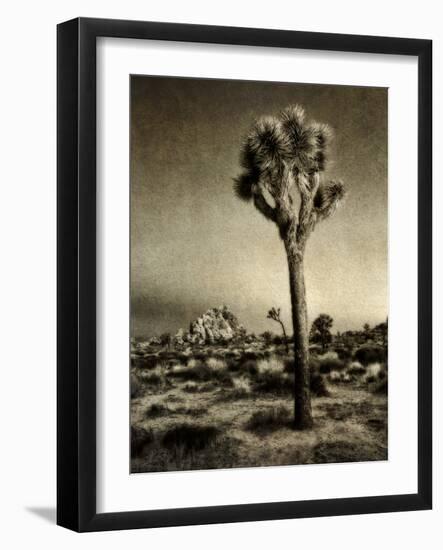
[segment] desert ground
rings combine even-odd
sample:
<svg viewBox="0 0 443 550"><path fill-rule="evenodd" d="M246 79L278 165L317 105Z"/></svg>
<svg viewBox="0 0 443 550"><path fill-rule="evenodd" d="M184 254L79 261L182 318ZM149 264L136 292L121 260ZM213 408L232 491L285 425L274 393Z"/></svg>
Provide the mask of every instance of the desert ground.
<svg viewBox="0 0 443 550"><path fill-rule="evenodd" d="M334 337L327 346L312 345L310 350L312 404L314 428L306 431L297 431L292 428L293 408L293 371L294 357L288 337L288 344L280 337L245 335L221 342L190 343L171 339L132 340L131 356L131 473L146 472L323 463L386 460L388 456L387 435L387 347L372 333L357 332Z"/></svg>

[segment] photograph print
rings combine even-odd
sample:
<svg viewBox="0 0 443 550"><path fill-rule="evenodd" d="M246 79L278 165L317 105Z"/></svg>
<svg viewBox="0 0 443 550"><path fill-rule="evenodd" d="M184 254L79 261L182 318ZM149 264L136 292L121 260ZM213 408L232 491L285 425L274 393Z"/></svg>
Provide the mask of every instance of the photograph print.
<svg viewBox="0 0 443 550"><path fill-rule="evenodd" d="M130 371L131 473L380 461L388 459L388 92L387 88L132 75L130 81L130 200L131 300Z"/></svg>

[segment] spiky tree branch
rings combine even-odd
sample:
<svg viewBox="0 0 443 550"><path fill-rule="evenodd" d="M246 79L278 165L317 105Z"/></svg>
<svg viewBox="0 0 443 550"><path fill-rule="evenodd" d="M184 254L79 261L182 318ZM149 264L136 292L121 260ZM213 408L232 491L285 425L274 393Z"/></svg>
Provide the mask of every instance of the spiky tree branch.
<svg viewBox="0 0 443 550"><path fill-rule="evenodd" d="M280 308L276 309L277 308L273 307L268 312L267 318L275 321L279 323L282 329L285 344L286 352L288 355L289 353L289 349L287 340L287 336L284 324L282 320L281 321L280 313L281 309Z"/></svg>

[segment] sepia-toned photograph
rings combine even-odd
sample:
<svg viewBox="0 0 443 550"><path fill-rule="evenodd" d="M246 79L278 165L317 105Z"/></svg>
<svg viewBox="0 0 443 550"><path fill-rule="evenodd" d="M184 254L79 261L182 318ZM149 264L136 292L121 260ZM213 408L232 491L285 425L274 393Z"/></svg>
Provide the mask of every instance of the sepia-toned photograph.
<svg viewBox="0 0 443 550"><path fill-rule="evenodd" d="M381 461L388 459L388 93L387 88L131 75L130 86L130 297L131 301L130 370L131 473Z"/></svg>

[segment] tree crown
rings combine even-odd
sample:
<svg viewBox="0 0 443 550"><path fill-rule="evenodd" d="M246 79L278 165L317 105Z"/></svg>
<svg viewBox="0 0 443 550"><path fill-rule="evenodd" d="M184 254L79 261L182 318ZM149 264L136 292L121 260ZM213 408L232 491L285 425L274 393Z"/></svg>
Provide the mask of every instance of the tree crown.
<svg viewBox="0 0 443 550"><path fill-rule="evenodd" d="M278 116L260 118L253 126L243 143L240 160L243 171L234 181L234 191L241 200L253 201L255 206L265 217L278 225L281 237L285 239L291 232L302 246L317 222L330 216L345 195L343 181L322 181L320 175L326 169L328 147L332 138L332 130L328 125L306 120L305 111L299 104L287 108ZM295 194L300 198L297 202Z"/></svg>

